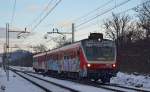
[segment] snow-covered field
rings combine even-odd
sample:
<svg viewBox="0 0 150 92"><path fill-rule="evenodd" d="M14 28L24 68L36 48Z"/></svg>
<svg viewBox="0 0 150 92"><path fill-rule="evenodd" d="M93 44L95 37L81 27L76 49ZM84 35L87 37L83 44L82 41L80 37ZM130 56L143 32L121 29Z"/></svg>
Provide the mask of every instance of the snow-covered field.
<svg viewBox="0 0 150 92"><path fill-rule="evenodd" d="M0 92L46 92L33 85L29 82L19 76L14 73L10 71L10 81L7 81L6 75L4 71L0 68L0 87L2 87L3 86L7 87L5 89L5 91L1 90L1 88L0 88ZM51 80L56 81L62 84L63 85L71 86L71 87L81 91L82 92L111 92L108 90L103 89L90 86L82 85L69 82L64 82L66 81L62 82L60 79L60 81L54 78L44 77ZM60 90L57 88L52 88L55 89ZM60 92L65 92L63 91L57 91ZM41 77L43 77L42 75ZM55 92L57 92L56 90Z"/></svg>
<svg viewBox="0 0 150 92"><path fill-rule="evenodd" d="M12 68L23 71L33 71L34 73L33 67L25 67L15 66L11 66L11 68Z"/></svg>
<svg viewBox="0 0 150 92"><path fill-rule="evenodd" d="M2 68L0 68L0 92L44 92L44 91L40 89L36 86L33 85L24 79L20 77L12 72L8 73L10 74L9 77L9 81L7 81L6 73L4 72ZM1 90L4 89L6 90Z"/></svg>
<svg viewBox="0 0 150 92"><path fill-rule="evenodd" d="M146 76L142 75L138 75L130 74L119 72L118 71L117 75L118 76L111 79L111 83L114 83L123 85L128 86L141 87L145 88L150 89L150 75L144 75Z"/></svg>
<svg viewBox="0 0 150 92"><path fill-rule="evenodd" d="M40 92L44 92L44 91L33 85L24 79L23 79L17 75L11 72L10 73L10 81L7 81L6 74L0 67L0 92ZM146 75L138 75L123 73L122 72L118 72L117 76L111 79L111 83L120 84L124 86L128 86L132 87L131 86L140 88L145 89L150 89L150 76ZM82 86L82 88L80 84L76 85L75 85L76 83L69 82L64 80L65 81L61 80L58 80L54 78L50 78L46 77L44 78L51 81L57 82L61 84L66 85L66 86L71 85L71 88L76 88L74 89L82 90L83 88L86 89L85 92L90 92L91 89L94 92L105 92L106 90L97 91L100 89L89 86ZM24 70L33 71L31 67L25 68L27 67L14 67L22 70ZM5 91L2 91L1 88L1 87L5 87Z"/></svg>
<svg viewBox="0 0 150 92"><path fill-rule="evenodd" d="M114 77L111 79L111 83L119 84L127 86L141 87L150 89L150 74L148 75L140 75L130 74L119 72L118 72L116 77ZM32 67L13 67L21 70L33 71Z"/></svg>

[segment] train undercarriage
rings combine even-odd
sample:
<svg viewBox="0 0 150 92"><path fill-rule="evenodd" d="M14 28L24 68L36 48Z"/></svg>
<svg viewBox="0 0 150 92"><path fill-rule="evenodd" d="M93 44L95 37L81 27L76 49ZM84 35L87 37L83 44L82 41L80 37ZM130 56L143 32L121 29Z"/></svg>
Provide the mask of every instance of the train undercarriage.
<svg viewBox="0 0 150 92"><path fill-rule="evenodd" d="M35 72L40 72L45 76L54 76L60 78L67 78L79 80L90 80L97 81L101 80L102 83L109 83L111 78L115 76L116 76L117 71L115 70L110 69L98 70L87 70L87 72L86 76L81 76L81 73L83 72L73 72L63 71L59 72L54 70L49 70L45 72L45 70L43 69L35 69L34 67Z"/></svg>

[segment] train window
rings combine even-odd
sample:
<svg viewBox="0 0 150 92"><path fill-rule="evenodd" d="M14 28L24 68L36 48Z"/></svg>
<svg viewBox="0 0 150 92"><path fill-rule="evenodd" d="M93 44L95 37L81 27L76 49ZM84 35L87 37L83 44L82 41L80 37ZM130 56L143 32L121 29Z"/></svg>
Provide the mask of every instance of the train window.
<svg viewBox="0 0 150 92"><path fill-rule="evenodd" d="M64 56L64 59L67 60L70 58L68 56Z"/></svg>
<svg viewBox="0 0 150 92"><path fill-rule="evenodd" d="M88 59L91 60L95 60L98 61L96 60L100 61L98 60L106 61L110 61L114 59L114 48L112 47L86 47L86 52L85 50Z"/></svg>
<svg viewBox="0 0 150 92"><path fill-rule="evenodd" d="M115 58L115 48L114 44L111 44L111 42L107 43L109 42L105 43L103 41L103 43L95 41L91 42L86 41L88 42L83 42L82 45L83 45L83 49L88 60L91 61L113 61ZM77 52L78 54L80 53L78 52Z"/></svg>
<svg viewBox="0 0 150 92"><path fill-rule="evenodd" d="M67 59L69 59L69 56L67 56Z"/></svg>
<svg viewBox="0 0 150 92"><path fill-rule="evenodd" d="M64 56L64 59L66 59L66 56Z"/></svg>

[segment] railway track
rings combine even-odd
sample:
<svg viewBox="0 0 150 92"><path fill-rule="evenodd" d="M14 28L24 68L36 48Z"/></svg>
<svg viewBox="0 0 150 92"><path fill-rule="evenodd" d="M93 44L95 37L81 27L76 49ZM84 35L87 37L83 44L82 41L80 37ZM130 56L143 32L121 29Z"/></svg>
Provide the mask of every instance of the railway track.
<svg viewBox="0 0 150 92"><path fill-rule="evenodd" d="M82 84L87 85L94 86L95 87L104 89L117 92L150 92L150 90L146 90L138 88L128 87L116 84L103 84L99 82L86 81L82 81L70 79L62 79L65 80L72 81L73 82ZM40 78L40 77L35 76L35 74L39 75L40 74L41 76L41 73L37 73L25 71L23 72L31 76L38 78ZM53 77L55 78L59 79L61 78ZM41 79L44 80L46 79ZM54 76L50 76L52 77Z"/></svg>
<svg viewBox="0 0 150 92"><path fill-rule="evenodd" d="M129 87L123 86L116 84L103 84L99 82L86 81L85 83L85 81L81 82L83 81L70 80L71 81L83 84L90 85L96 87L102 88L111 89L116 92L150 92L150 90L146 90L138 88Z"/></svg>
<svg viewBox="0 0 150 92"><path fill-rule="evenodd" d="M27 80L33 84L39 87L45 91L46 92L80 92L77 90L73 89L60 85L53 82L48 81L41 78L39 78L35 76L33 76L29 74L19 71L11 70L12 71L23 78Z"/></svg>
<svg viewBox="0 0 150 92"><path fill-rule="evenodd" d="M145 90L139 89L131 88L118 85L112 84L114 85L110 84L102 84L97 82L87 81L83 81L73 80L67 79L67 80L78 83L86 85L95 86L93 87L101 88L113 91L118 92L150 92ZM65 78L65 80L66 80L66 79Z"/></svg>
<svg viewBox="0 0 150 92"><path fill-rule="evenodd" d="M112 90L116 92L116 91L119 92L150 92L150 90L144 89L133 87L129 87L117 84L105 84L98 82L92 81L86 80L88 81L83 80L85 81L81 81L72 79L60 78L58 78L54 76L54 79L55 78L63 80L66 80L78 83L82 84L89 85L100 88L108 89ZM49 76L52 77L53 77L53 76Z"/></svg>
<svg viewBox="0 0 150 92"><path fill-rule="evenodd" d="M148 90L144 89L146 90L142 89L133 87L129 87L117 84L107 84L108 87L108 85L121 88L125 88L133 90L140 92L150 92L150 90ZM98 84L99 84L99 83L98 82Z"/></svg>
<svg viewBox="0 0 150 92"><path fill-rule="evenodd" d="M150 92L150 90L145 90L136 88L123 86L116 84L102 84L103 87L107 87L116 89L120 89L126 91L126 89L131 90L126 92ZM96 83L96 85L101 85L98 83Z"/></svg>

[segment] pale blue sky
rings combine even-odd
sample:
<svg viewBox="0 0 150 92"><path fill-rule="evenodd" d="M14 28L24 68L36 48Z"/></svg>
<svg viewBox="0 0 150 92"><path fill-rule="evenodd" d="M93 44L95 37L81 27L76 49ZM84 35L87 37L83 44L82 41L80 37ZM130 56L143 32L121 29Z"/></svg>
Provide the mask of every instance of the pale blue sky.
<svg viewBox="0 0 150 92"><path fill-rule="evenodd" d="M49 15L38 27L34 32L38 33L42 34L41 33L45 34L45 32L50 31L55 26L51 26L54 25L60 28L61 25L65 23L70 23L74 21L71 21L81 16L104 4L111 0L62 0L60 4L55 8L53 12L49 14ZM16 7L14 19L12 26L16 28L25 29L23 28L27 26L25 25L30 25L39 15L43 9L47 4L50 0L16 0ZM116 12L117 13L125 10L135 6L145 0L132 0L120 7L115 9L112 11L104 15L97 18L93 21L87 24L82 26L81 28L85 26L85 27L90 25L91 27L88 28L83 30L84 29L80 30L78 29L75 36L76 37L75 39L77 40L82 39L88 36L89 32L93 32L99 30L101 30L101 27L100 29L102 23L106 18L110 18L110 16L112 12ZM0 27L5 27L5 23L11 21L12 14L13 8L13 4L15 0L0 0ZM85 19L80 20L82 21L77 21L75 22L76 24L77 25L97 14L99 14L108 9L112 7L116 4L119 4L120 2L127 1L125 0L112 0L112 2L108 5L95 12L90 15ZM36 36L30 37L31 42L36 42L32 40L43 39L41 38L43 35L38 36L37 38ZM71 26L64 26L63 30L65 30L69 28ZM92 27L90 23L94 23L96 25ZM133 12L126 12L130 14ZM38 40L38 42L39 44L41 40Z"/></svg>
<svg viewBox="0 0 150 92"><path fill-rule="evenodd" d="M109 1L110 0L62 0L62 1L56 8L41 24L41 26L43 25L54 24L65 21L71 20L81 16L94 9L99 6L104 4L105 3ZM16 10L13 25L17 27L24 27L29 24L39 15L43 8L50 0L16 0L17 1L16 6ZM0 6L0 27L6 26L5 25L6 22L10 22L12 14L12 11L13 3L15 0L0 0L1 1ZM116 9L118 12L136 5L143 0L131 0L130 2L124 5L120 8ZM112 3L105 7L110 7L115 4L115 0ZM116 3L118 3L126 0L116 0ZM106 17L109 13L105 15ZM37 30L41 27L39 26Z"/></svg>

